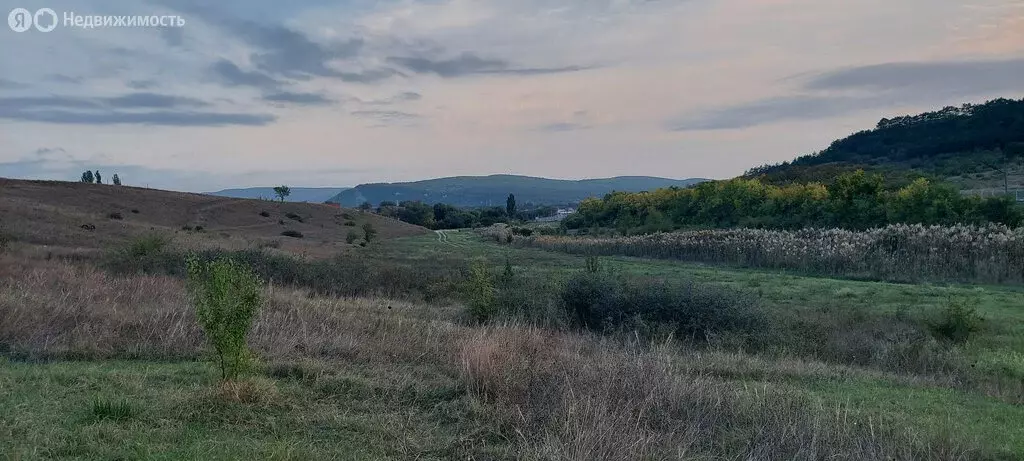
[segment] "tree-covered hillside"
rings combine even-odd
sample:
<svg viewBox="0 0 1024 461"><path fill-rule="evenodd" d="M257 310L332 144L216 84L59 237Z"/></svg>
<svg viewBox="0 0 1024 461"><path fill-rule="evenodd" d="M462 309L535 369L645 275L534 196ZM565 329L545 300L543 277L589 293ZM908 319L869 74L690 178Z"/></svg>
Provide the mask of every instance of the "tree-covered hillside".
<svg viewBox="0 0 1024 461"><path fill-rule="evenodd" d="M385 202L422 202L430 205L440 203L461 207L480 207L505 206L508 194L514 194L519 203L539 205L564 205L577 203L587 198L602 196L613 191L637 192L675 186L684 187L703 181L699 179L685 179L681 180L651 177L619 177L603 179L573 180L563 180L511 175L493 175L489 176L462 176L403 183L379 184L364 184L338 194L331 200L346 206L358 206L365 202L375 205Z"/></svg>
<svg viewBox="0 0 1024 461"><path fill-rule="evenodd" d="M913 180L913 174L908 176L908 171L918 175L966 179L957 183L968 189L972 180L994 179L993 185L1002 183L1002 170L1008 170L1011 182L1019 171L1017 164L1024 153L1024 100L998 99L981 104L968 104L915 115L884 118L872 129L862 131L836 141L822 151L779 164L759 167L748 171L747 177L761 177L767 181L779 183L817 181L835 177L835 173L855 170L860 168L881 173L894 180Z"/></svg>

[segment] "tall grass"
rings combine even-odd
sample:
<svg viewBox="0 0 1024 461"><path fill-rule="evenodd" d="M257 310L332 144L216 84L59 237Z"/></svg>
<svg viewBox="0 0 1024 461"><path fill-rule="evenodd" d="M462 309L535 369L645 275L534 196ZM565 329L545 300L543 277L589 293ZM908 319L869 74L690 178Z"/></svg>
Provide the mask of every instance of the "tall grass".
<svg viewBox="0 0 1024 461"><path fill-rule="evenodd" d="M540 330L505 326L474 332L462 344L460 355L463 376L474 398L497 409L498 416L516 435L519 459L591 460L596 459L756 459L801 460L968 459L974 448L946 434L915 430L888 421L863 419L851 408L839 403L833 408L822 408L804 395L781 386L747 385L693 372L671 346L640 348L578 335L556 335Z"/></svg>
<svg viewBox="0 0 1024 461"><path fill-rule="evenodd" d="M999 284L1024 284L1024 228L1009 228L1001 225L948 227L912 225L891 225L886 227L862 231L835 229L807 229L792 231L753 229L711 230L613 238L582 238L562 236L541 236L524 240L527 244L541 248L585 255L617 255L702 262L756 268L789 269L811 274L896 281L942 281Z"/></svg>

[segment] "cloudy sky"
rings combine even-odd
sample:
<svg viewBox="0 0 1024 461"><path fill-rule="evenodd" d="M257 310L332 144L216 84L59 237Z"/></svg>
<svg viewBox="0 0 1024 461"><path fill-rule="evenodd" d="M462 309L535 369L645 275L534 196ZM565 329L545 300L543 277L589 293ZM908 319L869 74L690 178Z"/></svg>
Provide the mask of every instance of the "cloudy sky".
<svg viewBox="0 0 1024 461"><path fill-rule="evenodd" d="M294 186L340 186L466 174L511 173L563 178L633 175L726 178L759 164L785 160L824 148L834 139L874 125L879 118L1000 97L1024 98L1024 1L1014 0L265 0L53 0L0 0L1 9L50 7L61 15L178 15L186 20L183 28L58 28L48 33L0 28L0 176L75 180L86 167L120 175L126 184L194 191L284 183Z"/></svg>

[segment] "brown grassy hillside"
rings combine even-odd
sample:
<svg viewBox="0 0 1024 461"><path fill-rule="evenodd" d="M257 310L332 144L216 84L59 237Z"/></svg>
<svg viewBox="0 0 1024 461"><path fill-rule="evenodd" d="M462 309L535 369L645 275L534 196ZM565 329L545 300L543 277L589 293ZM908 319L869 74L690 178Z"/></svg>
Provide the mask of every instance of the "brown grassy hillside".
<svg viewBox="0 0 1024 461"><path fill-rule="evenodd" d="M193 248L219 247L224 248L274 247L291 253L318 256L334 254L347 247L346 236L353 231L362 240L364 223L370 223L377 232L377 238L384 239L427 233L426 229L368 213L318 204L276 202L228 198L132 187L51 181L29 181L0 178L0 230L22 243L80 249L98 249L121 243L132 238L153 233L171 235L178 246ZM280 235L287 230L299 231L304 238L291 238Z"/></svg>

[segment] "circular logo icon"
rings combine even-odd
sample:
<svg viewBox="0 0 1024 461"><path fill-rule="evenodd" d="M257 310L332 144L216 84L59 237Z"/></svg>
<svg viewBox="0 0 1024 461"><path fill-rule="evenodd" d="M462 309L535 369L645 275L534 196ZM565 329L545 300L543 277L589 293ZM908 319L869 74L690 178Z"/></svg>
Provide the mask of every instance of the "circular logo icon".
<svg viewBox="0 0 1024 461"><path fill-rule="evenodd" d="M11 29L16 32L25 32L32 26L33 20L32 13L23 8L15 8L9 13L8 20L8 24Z"/></svg>
<svg viewBox="0 0 1024 461"><path fill-rule="evenodd" d="M56 28L57 24L57 14L53 9L47 8L41 8L34 13L33 20L36 29L41 32L49 32ZM46 16L49 16L50 21L46 22L40 20Z"/></svg>

